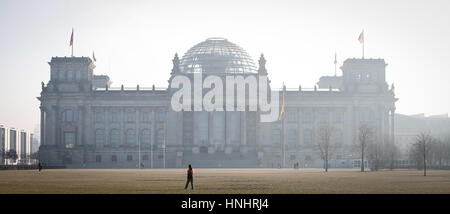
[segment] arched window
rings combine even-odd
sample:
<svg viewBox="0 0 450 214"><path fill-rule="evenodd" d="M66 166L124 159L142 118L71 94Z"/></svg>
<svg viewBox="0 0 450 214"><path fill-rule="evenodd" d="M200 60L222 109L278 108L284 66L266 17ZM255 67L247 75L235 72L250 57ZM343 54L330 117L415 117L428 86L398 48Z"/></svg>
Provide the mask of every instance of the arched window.
<svg viewBox="0 0 450 214"><path fill-rule="evenodd" d="M97 129L95 132L95 142L97 145L101 145L105 143L105 131L102 129Z"/></svg>
<svg viewBox="0 0 450 214"><path fill-rule="evenodd" d="M135 144L135 130L133 129L128 129L126 132L126 144L130 145Z"/></svg>
<svg viewBox="0 0 450 214"><path fill-rule="evenodd" d="M142 131L141 142L142 146L143 144L150 145L151 141L151 133L149 129L145 129L143 130Z"/></svg>
<svg viewBox="0 0 450 214"><path fill-rule="evenodd" d="M116 145L120 144L120 133L118 129L112 129L110 133L110 141L112 145Z"/></svg>

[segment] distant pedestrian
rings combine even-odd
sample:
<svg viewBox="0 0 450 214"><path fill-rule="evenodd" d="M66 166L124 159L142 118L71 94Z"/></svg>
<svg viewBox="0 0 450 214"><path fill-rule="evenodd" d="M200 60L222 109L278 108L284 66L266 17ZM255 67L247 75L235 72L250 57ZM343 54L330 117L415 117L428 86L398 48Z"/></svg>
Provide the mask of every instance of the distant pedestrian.
<svg viewBox="0 0 450 214"><path fill-rule="evenodd" d="M42 166L40 162L38 162L38 171L40 172L42 170Z"/></svg>
<svg viewBox="0 0 450 214"><path fill-rule="evenodd" d="M191 184L192 191L194 189L193 182L193 169L191 165L192 164L189 164L187 172L187 179L185 187L186 190L190 181Z"/></svg>

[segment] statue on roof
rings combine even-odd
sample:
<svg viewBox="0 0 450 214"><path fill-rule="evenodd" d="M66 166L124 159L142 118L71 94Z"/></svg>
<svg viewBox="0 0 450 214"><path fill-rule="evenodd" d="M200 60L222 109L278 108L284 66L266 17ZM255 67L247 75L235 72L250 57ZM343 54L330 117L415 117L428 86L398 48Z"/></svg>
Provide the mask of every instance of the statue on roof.
<svg viewBox="0 0 450 214"><path fill-rule="evenodd" d="M393 82L391 85L391 90L389 90L393 93L395 93L395 87Z"/></svg>
<svg viewBox="0 0 450 214"><path fill-rule="evenodd" d="M263 54L261 54L260 58L258 62L259 62L259 66L258 73L263 74L267 74L267 71L265 66L266 62L265 58Z"/></svg>
<svg viewBox="0 0 450 214"><path fill-rule="evenodd" d="M177 53L175 53L174 59L171 61L173 61L173 65L172 74L180 72L180 68L179 67L180 61Z"/></svg>

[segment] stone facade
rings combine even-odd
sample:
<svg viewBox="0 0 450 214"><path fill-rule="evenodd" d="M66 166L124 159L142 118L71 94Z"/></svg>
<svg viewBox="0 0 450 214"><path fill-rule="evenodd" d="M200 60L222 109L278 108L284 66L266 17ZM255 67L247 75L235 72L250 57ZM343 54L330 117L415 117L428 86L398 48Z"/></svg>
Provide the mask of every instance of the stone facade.
<svg viewBox="0 0 450 214"><path fill-rule="evenodd" d="M106 87L102 88L93 85L95 65L91 59L83 57L55 57L49 62L51 69L51 79L46 85L42 82L41 103L41 146L39 152L41 161L48 165L63 165L70 168L137 168L140 162L142 168L179 168L191 163L195 167L292 167L295 162L301 167L319 167L324 166L315 147L318 138L318 129L323 126L333 127L332 141L337 145L330 167L353 167L358 157L352 148L358 139L358 127L362 124L368 124L375 131L374 140L394 140L393 129L394 125L395 99L393 87L389 90L385 80L385 68L387 64L381 59L347 59L342 66L341 86L327 89L284 88L285 98L285 120L265 124L259 121L260 112L249 111L217 112L176 112L171 109L170 101L174 90L170 88L123 88L118 89ZM175 75L184 75L192 79L194 72L186 71L187 65L186 58L193 57L184 55L182 60L174 57L174 65L169 83ZM252 70L253 66L245 67L241 75L266 75L265 58L261 56L258 70ZM223 77L237 74L222 71L208 72L203 77L211 73ZM235 46L231 42L214 39L215 45L226 44L227 48ZM219 69L211 66L207 69ZM197 53L191 50L187 53Z"/></svg>

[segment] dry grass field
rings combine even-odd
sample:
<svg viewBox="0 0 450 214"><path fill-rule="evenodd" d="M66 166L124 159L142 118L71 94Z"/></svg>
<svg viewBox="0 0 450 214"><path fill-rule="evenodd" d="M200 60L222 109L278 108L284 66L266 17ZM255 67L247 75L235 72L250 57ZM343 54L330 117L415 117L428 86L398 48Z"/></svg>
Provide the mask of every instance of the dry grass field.
<svg viewBox="0 0 450 214"><path fill-rule="evenodd" d="M409 171L405 170L391 171L367 172L362 173L355 170L332 170L326 173L318 169L306 169L302 170L286 169L195 169L194 180L195 190L184 190L186 176L184 169L147 169L141 170L129 169L102 169L98 170L76 169L60 169L58 170L45 170L40 173L36 170L8 170L0 171L0 193L133 193L182 193L204 193L208 194L221 193L252 194L289 193L319 194L326 193L332 194L339 193L348 194L359 193L363 194L368 193L443 193L450 194L450 171L429 171L425 178L421 171Z"/></svg>

